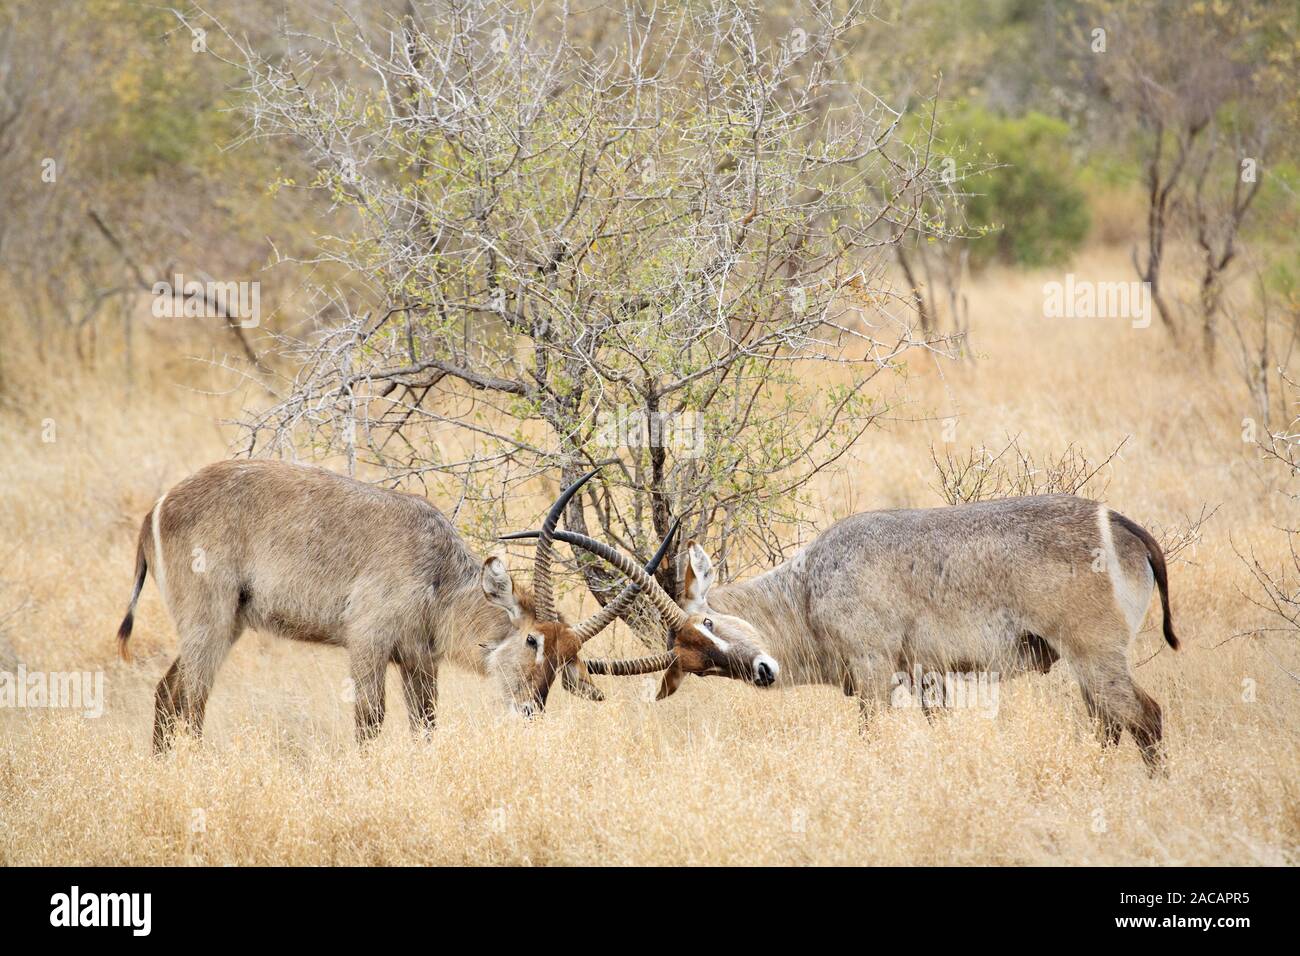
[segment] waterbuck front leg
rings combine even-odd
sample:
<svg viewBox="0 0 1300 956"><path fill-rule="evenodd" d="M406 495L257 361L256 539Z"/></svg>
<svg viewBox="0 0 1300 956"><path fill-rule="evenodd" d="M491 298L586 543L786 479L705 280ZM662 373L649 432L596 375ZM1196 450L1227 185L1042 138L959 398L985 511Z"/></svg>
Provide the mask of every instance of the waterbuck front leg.
<svg viewBox="0 0 1300 956"><path fill-rule="evenodd" d="M363 745L374 739L381 731L385 713L385 695L386 669L391 655L389 649L373 640L362 639L350 643L351 671L355 701L356 736L359 744Z"/></svg>
<svg viewBox="0 0 1300 956"><path fill-rule="evenodd" d="M402 680L403 690L412 732L416 737L427 739L435 726L438 691L437 686L438 665L435 656L429 651L413 652L398 652L395 658Z"/></svg>
<svg viewBox="0 0 1300 956"><path fill-rule="evenodd" d="M859 709L859 731L865 737L872 719L879 710L889 705L894 668L890 659L880 655L873 655L848 662L842 678L842 688L846 696L851 696L857 701Z"/></svg>
<svg viewBox="0 0 1300 956"><path fill-rule="evenodd" d="M344 627L344 641L349 650L352 682L354 694L357 743L363 745L374 739L380 732L385 714L385 689L387 665L393 660L406 626L401 615L406 612L400 601L386 607L384 582L368 580L357 581L349 597L349 610Z"/></svg>

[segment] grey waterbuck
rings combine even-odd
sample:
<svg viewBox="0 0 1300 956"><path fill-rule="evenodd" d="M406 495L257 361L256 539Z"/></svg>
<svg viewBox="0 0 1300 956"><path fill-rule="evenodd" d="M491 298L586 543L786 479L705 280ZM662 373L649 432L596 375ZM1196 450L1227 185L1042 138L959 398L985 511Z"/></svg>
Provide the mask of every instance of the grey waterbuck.
<svg viewBox="0 0 1300 956"><path fill-rule="evenodd" d="M716 588L709 558L699 546L690 546L680 612L694 619L719 621L738 615L762 632L782 664L781 684L830 684L859 699L865 715L873 705L888 701L905 675L986 672L1001 676L1050 668L1058 658L1067 661L1108 743L1117 743L1123 729L1129 730L1149 766L1163 759L1161 707L1134 682L1126 653L1144 619L1154 588L1160 589L1165 641L1177 650L1170 611L1166 565L1161 548L1147 530L1103 505L1073 496L1051 495L1006 499L946 508L861 513L838 521L788 561L752 579ZM694 648L679 647L666 654L630 661L586 661L590 673L641 673L667 668L661 696L671 693L685 672L699 672Z"/></svg>
<svg viewBox="0 0 1300 956"><path fill-rule="evenodd" d="M439 665L447 661L495 678L508 704L528 717L544 708L553 677L562 672L567 689L595 699L601 692L587 679L578 649L624 610L637 589L631 586L592 616L571 627L556 614L551 581L551 534L562 509L594 471L564 490L546 517L535 553L534 594L517 591L500 558L479 559L468 549L444 514L422 497L367 485L319 468L262 460L222 462L205 467L164 494L143 521L138 540L134 590L117 638L125 660L136 602L151 569L180 636L179 655L157 687L154 749L167 748L179 718L200 734L206 703L220 665L245 628L346 648L350 654L358 740L365 741L377 734L383 721L385 672L390 661L399 668L412 727L419 733L433 728ZM651 565L651 573L668 545L667 538Z"/></svg>

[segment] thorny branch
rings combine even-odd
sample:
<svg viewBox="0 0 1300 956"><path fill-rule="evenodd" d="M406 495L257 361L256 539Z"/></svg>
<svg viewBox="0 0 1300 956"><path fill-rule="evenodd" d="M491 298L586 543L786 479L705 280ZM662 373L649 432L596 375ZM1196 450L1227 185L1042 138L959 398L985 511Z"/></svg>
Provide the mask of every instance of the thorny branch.
<svg viewBox="0 0 1300 956"><path fill-rule="evenodd" d="M298 372L274 406L246 416L243 453L339 455L396 483L429 482L465 505L476 533L487 539L507 519L506 502L537 475L566 480L595 465L609 465L565 519L579 532L592 515L609 541L646 556L679 515L686 533L711 545L727 577L761 556L781 556L779 528L799 521L807 485L887 410L872 385L915 348L947 350L951 342L914 328L910 297L891 294L880 276L894 243L935 230L916 211L934 183L927 146L901 140L898 111L841 79L848 32L863 15L859 5L798 7L799 32L771 37L754 8L716 0L673 13L633 6L543 14L543 7L470 1L417 4L379 29L341 14L308 32L286 31L284 52L268 56L200 14L175 14L188 25L206 24L211 53L243 68L247 138L291 137L316 169L308 188L326 193L352 226L322 240L306 267L330 266L353 285L321 290L322 316L311 336L278 340ZM598 599L609 586L595 566L583 568ZM660 581L675 590L675 572L666 566Z"/></svg>

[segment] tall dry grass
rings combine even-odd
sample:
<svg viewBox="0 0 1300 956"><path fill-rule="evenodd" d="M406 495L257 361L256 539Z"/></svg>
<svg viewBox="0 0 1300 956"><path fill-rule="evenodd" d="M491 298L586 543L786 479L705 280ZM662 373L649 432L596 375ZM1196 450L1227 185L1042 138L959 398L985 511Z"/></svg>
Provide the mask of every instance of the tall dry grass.
<svg viewBox="0 0 1300 956"><path fill-rule="evenodd" d="M939 504L928 446L942 442L944 418L958 414L957 445L995 444L1016 433L1025 446L1049 455L1073 441L1099 457L1131 435L1109 478L1107 503L1149 526L1172 526L1207 503L1221 506L1199 545L1171 569L1173 605L1185 653L1160 653L1137 670L1139 682L1164 705L1170 756L1169 777L1149 779L1130 740L1113 752L1099 748L1065 668L1002 685L997 715L956 711L931 726L915 710L890 711L859 736L855 705L827 687L763 692L729 683L691 679L670 702L651 703L643 681L602 680L610 700L592 705L556 691L545 719L526 725L502 715L483 680L455 672L444 674L439 728L429 744L410 740L396 677L390 678L388 723L375 748L355 750L342 653L247 635L217 680L205 740L159 760L148 754L154 685L174 654L175 638L151 580L137 615L134 665L115 661L112 637L128 596L137 523L163 488L225 451L217 420L235 404L172 384L191 377L172 350L137 354L138 378L129 400L110 361L98 373L32 374L29 391L0 408L0 651L36 670L104 670L108 705L99 720L53 710L0 710L0 861L6 864L729 863L1295 863L1300 856L1300 686L1281 669L1300 672L1295 638L1226 639L1259 623L1259 612L1238 592L1250 583L1230 544L1254 544L1260 557L1280 559L1281 499L1264 488L1240 422L1250 411L1228 369L1213 373L1169 348L1158 329L1135 332L1122 322L1041 319L1041 276L995 272L970 290L976 360L958 365L915 360L905 387L915 403L856 449L848 466L819 485L818 525L863 508ZM1074 267L1090 278L1129 278L1124 257L1096 251ZM1141 661L1160 649L1156 611L1134 650ZM618 632L599 641L630 651L630 638ZM55 422L55 442L40 440L45 418Z"/></svg>

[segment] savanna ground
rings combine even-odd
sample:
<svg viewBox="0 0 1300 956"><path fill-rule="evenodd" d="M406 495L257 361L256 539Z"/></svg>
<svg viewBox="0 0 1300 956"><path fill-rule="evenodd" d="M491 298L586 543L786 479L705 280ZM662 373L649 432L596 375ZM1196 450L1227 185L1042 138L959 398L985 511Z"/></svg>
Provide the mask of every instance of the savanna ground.
<svg viewBox="0 0 1300 956"><path fill-rule="evenodd" d="M1128 435L1121 455L1104 470L1106 502L1151 528L1173 527L1206 505L1220 509L1171 569L1172 602L1184 652L1162 650L1157 606L1133 650L1139 683L1164 705L1170 774L1149 778L1130 739L1113 751L1100 748L1066 667L1001 685L997 716L954 711L930 727L917 710L889 710L859 735L856 706L832 688L758 689L693 678L668 702L653 704L642 680L599 679L609 698L595 705L556 691L544 719L525 724L504 714L485 680L444 671L438 730L427 744L410 739L396 676L390 678L385 733L366 753L355 749L343 653L246 634L217 679L204 740L159 760L149 753L154 686L174 655L175 636L151 578L137 614L132 665L116 660L113 636L129 595L136 529L158 494L190 472L227 454L220 418L238 411L234 399L193 390L186 351L164 335L141 347L129 393L118 369L32 373L30 400L1 407L0 657L33 670L104 671L107 705L98 720L63 711L0 709L0 864L1294 864L1300 856L1300 687L1285 671L1300 671L1293 638L1235 636L1263 623L1234 545L1280 561L1284 501L1261 480L1256 450L1242 440L1243 399L1231 372L1173 348L1159 327L1135 331L1126 320L1044 320L1042 284L1061 273L990 270L970 287L973 362L914 357L902 382L910 402L819 486L818 528L859 509L941 505L929 447L943 448L942 419L958 415L954 447L999 446L1009 434L1043 455L1075 443L1099 460ZM1092 249L1073 265L1079 278L1129 280L1125 254ZM622 627L599 637L595 651L637 649ZM54 442L41 440L46 419L54 421ZM28 364L11 353L10 375Z"/></svg>

